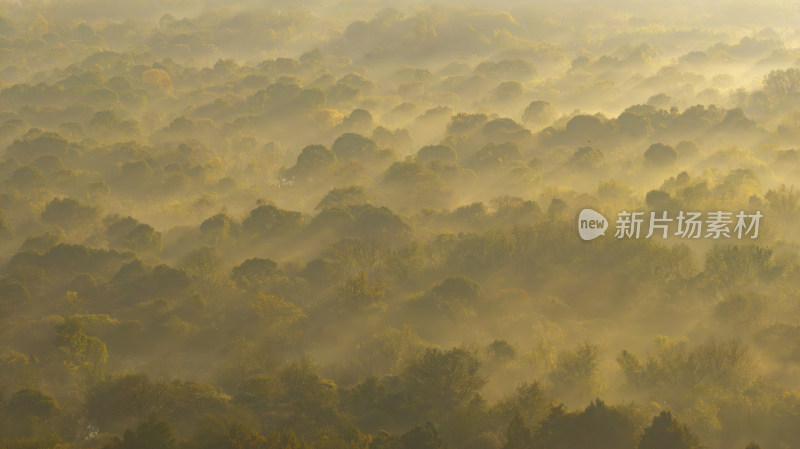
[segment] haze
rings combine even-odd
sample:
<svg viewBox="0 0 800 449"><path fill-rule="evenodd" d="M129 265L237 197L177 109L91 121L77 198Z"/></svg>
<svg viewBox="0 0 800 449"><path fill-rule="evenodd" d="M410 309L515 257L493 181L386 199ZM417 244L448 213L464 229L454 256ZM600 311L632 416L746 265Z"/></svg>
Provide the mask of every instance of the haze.
<svg viewBox="0 0 800 449"><path fill-rule="evenodd" d="M800 248L798 244L800 153L800 9L794 2L567 2L143 1L0 1L0 449L71 448L146 449L290 448L435 449L672 448L784 448L800 446ZM668 239L615 237L618 212L677 215L681 211L762 214L758 238L687 239L671 231ZM582 209L592 209L610 220L605 235L583 242L576 223Z"/></svg>

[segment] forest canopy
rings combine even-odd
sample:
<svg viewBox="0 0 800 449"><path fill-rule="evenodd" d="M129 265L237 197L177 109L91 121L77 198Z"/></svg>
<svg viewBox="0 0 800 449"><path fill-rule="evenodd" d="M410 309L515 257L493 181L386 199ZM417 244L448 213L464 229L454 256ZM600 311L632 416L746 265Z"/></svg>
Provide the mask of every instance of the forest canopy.
<svg viewBox="0 0 800 449"><path fill-rule="evenodd" d="M800 240L797 233L800 216L800 10L787 2L516 2L208 1L0 0L0 449L334 449L643 449L800 447ZM673 218L685 212L746 214L761 217L759 233L693 239L675 232L628 238L614 232L623 211ZM580 239L577 218L585 208L608 220L608 231L589 242Z"/></svg>

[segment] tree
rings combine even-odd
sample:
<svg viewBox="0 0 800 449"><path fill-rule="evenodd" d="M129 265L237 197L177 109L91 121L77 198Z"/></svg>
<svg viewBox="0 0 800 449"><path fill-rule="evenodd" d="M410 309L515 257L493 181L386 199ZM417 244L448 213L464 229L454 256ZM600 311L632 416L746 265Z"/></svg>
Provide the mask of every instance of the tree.
<svg viewBox="0 0 800 449"><path fill-rule="evenodd" d="M339 129L345 130L356 133L359 132L368 132L375 128L375 126L372 115L367 110L361 109L355 109L346 117L345 117L339 127ZM366 87L366 84L359 82L348 83L345 79L355 80L359 79L371 85L371 83L358 75L350 74L342 78L341 82L348 84L354 87L361 88ZM356 84L362 84L359 86Z"/></svg>
<svg viewBox="0 0 800 449"><path fill-rule="evenodd" d="M264 331L280 331L292 326L306 319L306 315L298 307L278 296L258 294L250 302L250 316L260 319L259 330Z"/></svg>
<svg viewBox="0 0 800 449"><path fill-rule="evenodd" d="M582 147L577 150L570 159L567 164L571 167L583 170L596 169L600 167L605 161L603 153L599 150L595 148L586 146L588 147Z"/></svg>
<svg viewBox="0 0 800 449"><path fill-rule="evenodd" d="M521 416L517 413L509 424L506 431L506 443L503 447L503 449L532 449L534 446L530 429L525 424Z"/></svg>
<svg viewBox="0 0 800 449"><path fill-rule="evenodd" d="M335 208L345 208L347 207L367 203L366 196L363 186L348 186L350 187L335 188L329 191L318 204L315 209L320 210Z"/></svg>
<svg viewBox="0 0 800 449"><path fill-rule="evenodd" d="M490 93L490 99L499 105L512 104L519 102L524 97L525 91L524 85L517 81L505 81L501 83L494 89Z"/></svg>
<svg viewBox="0 0 800 449"><path fill-rule="evenodd" d="M270 281L273 280L273 276L279 273L279 269L278 264L269 259L261 258L252 258L245 261L241 264L233 268L231 272L231 277L236 284L238 288L245 290L259 290L266 291Z"/></svg>
<svg viewBox="0 0 800 449"><path fill-rule="evenodd" d="M337 155L332 151L322 145L309 145L304 148L298 156L295 165L284 172L283 177L288 179L307 180L323 174L337 164Z"/></svg>
<svg viewBox="0 0 800 449"><path fill-rule="evenodd" d="M424 177L432 175L432 172L426 169L421 163L410 160L394 162L386 171L384 177L384 182L391 185L396 186L404 185L409 186L425 182Z"/></svg>
<svg viewBox="0 0 800 449"><path fill-rule="evenodd" d="M625 110L616 120L617 126L621 134L634 138L643 138L652 132L652 126L648 115L641 114Z"/></svg>
<svg viewBox="0 0 800 449"><path fill-rule="evenodd" d="M652 424L646 428L637 449L700 449L701 446L697 437L691 433L687 426L679 424L672 416L669 411L662 411L659 415L654 418Z"/></svg>
<svg viewBox="0 0 800 449"><path fill-rule="evenodd" d="M149 86L170 90L173 88L173 81L167 72L158 68L153 68L146 70L142 73L141 78L143 83Z"/></svg>
<svg viewBox="0 0 800 449"><path fill-rule="evenodd" d="M677 160L677 153L672 147L659 143L653 143L644 154L646 162L656 167L663 167L673 165Z"/></svg>
<svg viewBox="0 0 800 449"><path fill-rule="evenodd" d="M249 376L238 386L234 399L234 403L244 404L260 417L263 430L266 426L267 415L272 411L276 402L279 398L281 392L279 382L277 378L261 374Z"/></svg>
<svg viewBox="0 0 800 449"><path fill-rule="evenodd" d="M714 309L714 316L721 322L728 325L733 329L740 331L750 329L759 328L763 323L765 313L768 308L769 302L765 296L752 293L748 294L738 293L734 293L729 297L717 303Z"/></svg>
<svg viewBox="0 0 800 449"><path fill-rule="evenodd" d="M354 228L357 233L364 241L381 246L394 246L405 241L410 232L410 227L399 217L386 207L381 207L365 206L354 222Z"/></svg>
<svg viewBox="0 0 800 449"><path fill-rule="evenodd" d="M495 340L494 342L487 346L487 352L491 360L492 360L498 363L506 363L514 360L517 356L517 349L505 340Z"/></svg>
<svg viewBox="0 0 800 449"><path fill-rule="evenodd" d="M24 284L7 278L0 279L0 308L3 308L11 306L25 304L30 298L30 294Z"/></svg>
<svg viewBox="0 0 800 449"><path fill-rule="evenodd" d="M416 160L424 165L434 161L437 161L449 163L454 163L457 158L457 154L450 146L444 145L428 145L421 148L416 155Z"/></svg>
<svg viewBox="0 0 800 449"><path fill-rule="evenodd" d="M147 191L153 177L154 171L149 162L142 159L138 161L132 161L122 164L118 181L122 187L132 194L141 194L142 191Z"/></svg>
<svg viewBox="0 0 800 449"><path fill-rule="evenodd" d="M217 283L221 280L222 274L223 259L219 251L214 248L208 247L201 247L193 250L185 256L181 263L181 267L186 273L204 283L213 284Z"/></svg>
<svg viewBox="0 0 800 449"><path fill-rule="evenodd" d="M426 422L424 426L417 426L401 436L400 439L403 449L449 449L449 444L440 437L434 425L430 422Z"/></svg>
<svg viewBox="0 0 800 449"><path fill-rule="evenodd" d="M246 422L239 420L232 416L221 418L207 416L198 428L197 432L188 442L187 447L194 449L260 449L264 448L275 449L299 449L299 446L288 444L284 445L280 442L267 446L267 438L262 436Z"/></svg>
<svg viewBox="0 0 800 449"><path fill-rule="evenodd" d="M317 373L311 360L303 358L287 366L280 371L279 378L283 392L278 404L287 414L282 417L298 427L317 428L323 424L330 423L339 407L339 394L336 384L332 381L321 376Z"/></svg>
<svg viewBox="0 0 800 449"><path fill-rule="evenodd" d="M46 154L41 156L34 161L33 165L40 169L44 172L50 174L54 173L60 170L64 170L65 168L63 161L59 156L52 154Z"/></svg>
<svg viewBox="0 0 800 449"><path fill-rule="evenodd" d="M480 391L487 381L477 373L481 363L471 354L465 350L456 348L446 351L435 348L429 348L417 359L408 366L403 375L406 390L411 397L411 402L423 415L436 416L450 411L454 408L467 406Z"/></svg>
<svg viewBox="0 0 800 449"><path fill-rule="evenodd" d="M0 423L0 430L5 438L18 437L40 437L50 434L56 434L57 426L57 417L60 413L61 408L52 396L40 390L32 388L25 388L14 393L0 411L0 415L3 419Z"/></svg>
<svg viewBox="0 0 800 449"><path fill-rule="evenodd" d="M481 129L485 137L494 143L514 142L523 140L529 137L532 133L528 129L513 120L509 118L498 118L487 122Z"/></svg>
<svg viewBox="0 0 800 449"><path fill-rule="evenodd" d="M131 216L123 217L115 214L106 217L102 220L106 227L106 234L108 237L109 241L113 242L122 239L131 232L134 228L140 224L140 222Z"/></svg>
<svg viewBox="0 0 800 449"><path fill-rule="evenodd" d="M403 449L404 447L398 437L391 434L383 430L382 430L372 437L372 440L369 445L369 449Z"/></svg>
<svg viewBox="0 0 800 449"><path fill-rule="evenodd" d="M716 245L706 253L704 277L711 286L731 288L737 286L752 285L757 282L769 279L774 272L773 248L754 245L733 245L727 246Z"/></svg>
<svg viewBox="0 0 800 449"><path fill-rule="evenodd" d="M266 440L265 449L306 449L308 446L302 439L298 438L294 431L290 430L277 432L273 431L268 434ZM237 446L237 449L241 448L241 446Z"/></svg>
<svg viewBox="0 0 800 449"><path fill-rule="evenodd" d="M606 130L602 121L597 117L589 115L576 115L567 122L565 129L565 134L570 142L578 142L583 143L598 139L606 135Z"/></svg>
<svg viewBox="0 0 800 449"><path fill-rule="evenodd" d="M121 119L116 112L111 110L97 112L93 117L90 124L94 132L99 136L107 138L121 137L128 138L135 137L139 132L139 123L132 119ZM112 91L114 101L109 103L115 103L119 100Z"/></svg>
<svg viewBox="0 0 800 449"><path fill-rule="evenodd" d="M453 116L447 128L449 133L463 135L468 134L482 127L488 120L487 114L476 114L458 113Z"/></svg>
<svg viewBox="0 0 800 449"><path fill-rule="evenodd" d="M560 352L557 357L555 369L550 373L549 378L553 385L555 390L566 399L577 402L584 401L598 394L602 388L600 381L600 346L586 342L572 351L565 350Z"/></svg>
<svg viewBox="0 0 800 449"><path fill-rule="evenodd" d="M220 213L203 221L200 227L200 231L210 244L216 245L222 242L229 237L236 224L227 214Z"/></svg>
<svg viewBox="0 0 800 449"><path fill-rule="evenodd" d="M522 161L522 155L517 145L511 142L507 142L497 145L493 143L488 143L475 154L469 164L474 170L489 170L497 168L505 164Z"/></svg>
<svg viewBox="0 0 800 449"><path fill-rule="evenodd" d="M384 296L385 283L380 279L370 282L366 273L362 271L355 276L351 277L338 289L337 294L338 299L348 312L353 308L357 310L365 310L382 300Z"/></svg>
<svg viewBox="0 0 800 449"><path fill-rule="evenodd" d="M364 162L375 156L378 150L374 141L359 134L353 133L344 133L335 140L331 148L337 159L342 162L347 162L352 160Z"/></svg>
<svg viewBox="0 0 800 449"><path fill-rule="evenodd" d="M108 353L105 343L97 337L88 335L84 331L83 321L80 316L73 315L65 318L62 322L53 325L57 339L56 344L62 351L64 355L64 363L70 376L74 373L80 373L83 377L82 382L90 384L101 380L103 376L108 357Z"/></svg>
<svg viewBox="0 0 800 449"><path fill-rule="evenodd" d="M8 401L8 407L13 414L28 417L34 417L42 420L46 420L53 417L59 407L53 396L36 389L22 389L13 394Z"/></svg>
<svg viewBox="0 0 800 449"><path fill-rule="evenodd" d="M23 140L14 141L8 148L6 152L9 157L13 157L23 163L28 163L45 154L52 154L65 159L74 155L76 151L65 138L57 133L47 132L31 133L33 129L24 136Z"/></svg>
<svg viewBox="0 0 800 449"><path fill-rule="evenodd" d="M44 176L41 170L35 167L28 166L24 166L15 170L8 181L11 186L21 190L25 191L41 187L45 184Z"/></svg>
<svg viewBox="0 0 800 449"><path fill-rule="evenodd" d="M132 251L141 254L148 254L159 255L162 250L162 238L161 233L156 231L153 227L147 224L140 224L135 227L126 235L116 242L115 246L119 248Z"/></svg>
<svg viewBox="0 0 800 449"><path fill-rule="evenodd" d="M168 422L160 420L152 414L147 420L139 424L135 430L126 430L122 441L118 441L107 446L103 449L171 449L177 446L173 433L172 427Z"/></svg>
<svg viewBox="0 0 800 449"><path fill-rule="evenodd" d="M397 374L401 372L409 362L415 360L424 348L421 340L410 327L405 326L401 329L389 328L370 337L356 346L356 353L352 365L359 375L379 376L372 379L377 379L383 376L391 376L396 379Z"/></svg>
<svg viewBox="0 0 800 449"><path fill-rule="evenodd" d="M699 400L708 401L716 401L721 395L740 394L752 385L754 364L747 347L737 340L718 342L714 340L692 347L684 340L675 340L660 336L656 340L657 350L642 363L636 355L624 350L617 360L631 386L647 394L651 401L665 402L677 407L690 407Z"/></svg>
<svg viewBox="0 0 800 449"><path fill-rule="evenodd" d="M95 207L80 202L71 198L55 198L48 203L42 214L42 220L47 223L58 224L69 228L78 226L86 223L90 223L98 218L99 214L99 210Z"/></svg>
<svg viewBox="0 0 800 449"><path fill-rule="evenodd" d="M784 117L778 127L778 134L788 140L795 139L800 136L800 111L793 111Z"/></svg>
<svg viewBox="0 0 800 449"><path fill-rule="evenodd" d="M787 99L800 92L800 69L794 68L789 68L785 70L772 70L769 74L765 76L763 83L765 93L770 97L776 100L780 100Z"/></svg>
<svg viewBox="0 0 800 449"><path fill-rule="evenodd" d="M537 72L536 68L532 62L526 59L519 58L513 59L504 59L498 62L492 61L485 61L480 63L475 69L475 73L484 74L492 78L509 79L524 79L532 77Z"/></svg>
<svg viewBox="0 0 800 449"><path fill-rule="evenodd" d="M635 424L620 409L607 406L602 400L597 400L588 405L584 411L573 413L567 413L562 406L552 408L550 413L535 433L533 439L537 447L544 447L550 449L568 449L582 447L590 447L600 449L635 449L637 437Z"/></svg>
<svg viewBox="0 0 800 449"><path fill-rule="evenodd" d="M672 199L669 193L662 190L652 190L647 193L645 198L647 206L654 211L664 211L673 210L678 207L675 200Z"/></svg>
<svg viewBox="0 0 800 449"><path fill-rule="evenodd" d="M484 295L481 287L478 283L463 276L457 276L448 278L432 288L431 292L438 300L446 302L462 302L466 304L474 303Z"/></svg>
<svg viewBox="0 0 800 449"><path fill-rule="evenodd" d="M788 186L784 184L778 188L770 190L764 195L770 208L770 212L776 215L780 219L787 222L794 220L800 213L800 189L794 186Z"/></svg>
<svg viewBox="0 0 800 449"><path fill-rule="evenodd" d="M537 126L545 126L552 122L556 117L556 111L550 103L542 100L534 100L526 108L523 114L522 118L525 123Z"/></svg>
<svg viewBox="0 0 800 449"><path fill-rule="evenodd" d="M459 207L452 211L450 216L462 223L475 223L486 217L487 213L487 208L483 202L477 202Z"/></svg>
<svg viewBox="0 0 800 449"><path fill-rule="evenodd" d="M242 221L242 229L246 235L253 237L269 238L277 236L293 230L297 230L302 226L303 222L302 213L280 209L273 205L262 205L252 210L248 216Z"/></svg>

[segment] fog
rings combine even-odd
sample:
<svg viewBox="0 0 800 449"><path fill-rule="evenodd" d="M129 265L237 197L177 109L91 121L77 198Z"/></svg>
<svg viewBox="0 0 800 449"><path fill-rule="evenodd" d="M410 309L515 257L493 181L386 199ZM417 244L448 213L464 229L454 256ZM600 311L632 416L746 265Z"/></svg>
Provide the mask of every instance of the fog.
<svg viewBox="0 0 800 449"><path fill-rule="evenodd" d="M68 1L0 1L0 449L32 448L365 448L369 449L784 448L800 446L800 267L798 234L800 161L800 10L794 2L675 2L383 1ZM593 210L606 229L584 238L579 213ZM684 225L693 212L704 226L694 238ZM641 212L640 235L625 225ZM714 213L730 215L715 234Z"/></svg>

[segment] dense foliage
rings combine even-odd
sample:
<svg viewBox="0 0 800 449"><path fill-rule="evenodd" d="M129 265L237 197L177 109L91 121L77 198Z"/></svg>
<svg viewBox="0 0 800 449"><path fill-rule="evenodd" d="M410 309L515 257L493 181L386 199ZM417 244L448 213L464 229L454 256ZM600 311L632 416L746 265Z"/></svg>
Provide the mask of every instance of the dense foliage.
<svg viewBox="0 0 800 449"><path fill-rule="evenodd" d="M706 5L704 14L689 13L697 5L537 6L394 5L310 2L173 2L68 0L0 3L0 448L212 449L345 448L378 449L666 449L790 447L800 446L800 247L798 243L800 152L800 77L795 10L783 5ZM587 206L614 217L618 211L759 211L764 214L758 239L616 239L612 230L590 243L578 239L576 213Z"/></svg>

